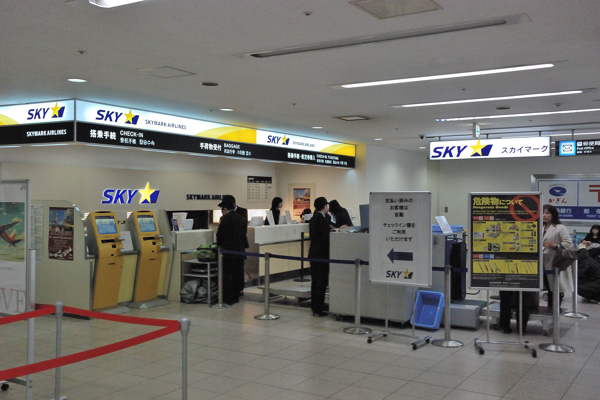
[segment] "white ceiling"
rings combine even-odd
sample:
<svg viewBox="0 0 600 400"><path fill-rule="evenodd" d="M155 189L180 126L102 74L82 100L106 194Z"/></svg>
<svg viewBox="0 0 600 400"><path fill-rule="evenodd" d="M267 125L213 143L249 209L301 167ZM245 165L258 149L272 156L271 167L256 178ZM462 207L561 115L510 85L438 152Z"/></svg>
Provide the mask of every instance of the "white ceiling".
<svg viewBox="0 0 600 400"><path fill-rule="evenodd" d="M502 96L600 87L600 1L594 0L435 0L443 9L381 20L342 0L150 0L106 11L88 4L86 0L0 0L0 32L2 40L0 63L0 105L77 98L281 132L358 143L374 144L415 151L429 142L419 137L430 135L471 135L472 121L436 122L438 118L600 108L600 91L575 95L470 104L398 109L389 106L398 104ZM485 28L261 59L239 55L300 45L526 14L525 23ZM537 131L559 133L600 131L600 112L481 120L482 133ZM558 61L554 68L496 75L353 89L331 89L329 85L470 71ZM165 66L191 72L195 75L165 79L138 72ZM345 122L332 117L358 115L369 117L369 121ZM86 84L67 83L66 78L85 78ZM204 87L200 82L219 82L219 87ZM233 108L235 112L222 112L218 108ZM507 112L496 107L512 107Z"/></svg>

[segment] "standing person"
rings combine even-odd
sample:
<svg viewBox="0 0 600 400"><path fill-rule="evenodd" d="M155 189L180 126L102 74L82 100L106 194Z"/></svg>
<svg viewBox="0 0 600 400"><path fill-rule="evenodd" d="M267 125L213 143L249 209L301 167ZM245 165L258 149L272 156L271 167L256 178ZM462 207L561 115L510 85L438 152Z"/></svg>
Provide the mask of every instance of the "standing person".
<svg viewBox="0 0 600 400"><path fill-rule="evenodd" d="M573 245L570 235L566 227L560 222L558 210L554 206L546 204L543 208L544 238L543 236L543 262L545 270L552 271L553 260L557 252L557 248L561 247L570 249ZM544 281L548 288L548 308L552 308L553 304L554 276L544 274ZM560 301L564 296L564 281L562 281L560 291Z"/></svg>
<svg viewBox="0 0 600 400"><path fill-rule="evenodd" d="M226 194L222 196L222 200L218 207L222 208L224 203L228 202L232 203L234 207L234 211L243 217L246 222L245 226L244 235L244 249L249 248L249 243L247 237L248 213L248 209L241 207L236 204L236 200L234 196ZM243 296L243 292L245 285L245 275L244 264L238 272L238 274L234 277L236 286L239 292L239 296ZM243 260L245 260L247 256L243 256Z"/></svg>
<svg viewBox="0 0 600 400"><path fill-rule="evenodd" d="M239 214L235 212L235 204L231 202L221 203L223 215L216 234L217 239L217 243L222 249L232 251L243 252L246 238L247 221ZM243 277L244 255L223 254L223 302L229 304L238 303L240 294L237 280L241 272Z"/></svg>
<svg viewBox="0 0 600 400"><path fill-rule="evenodd" d="M312 210L309 208L305 208L300 215L301 220L304 222L308 222L309 221L305 221L305 216L308 215L312 215Z"/></svg>
<svg viewBox="0 0 600 400"><path fill-rule="evenodd" d="M283 206L283 202L282 198L278 197L272 198L272 202L270 210L272 212L275 225L278 225L281 213L281 209ZM270 225L269 221L267 216L265 219L264 225Z"/></svg>
<svg viewBox="0 0 600 400"><path fill-rule="evenodd" d="M347 210L341 206L337 200L332 200L329 204L329 209L331 214L335 217L335 221L332 225L338 229L348 227L352 227L353 225L351 218Z"/></svg>
<svg viewBox="0 0 600 400"><path fill-rule="evenodd" d="M508 334L512 332L510 325L513 304L516 308L516 312L517 330L519 326L519 291L500 291L500 307L499 328L503 330L504 333ZM522 296L522 320L523 326L522 333L526 335L528 322L532 308L536 309L536 295L539 300L539 293L535 292L523 291Z"/></svg>
<svg viewBox="0 0 600 400"><path fill-rule="evenodd" d="M315 211L309 222L310 241L311 240L308 254L308 258L329 259L330 251L330 224L326 216L329 208L327 200L323 197L318 197L314 202ZM324 310L325 295L329 277L329 263L315 262L311 262L311 308L314 316L322 317L328 315Z"/></svg>

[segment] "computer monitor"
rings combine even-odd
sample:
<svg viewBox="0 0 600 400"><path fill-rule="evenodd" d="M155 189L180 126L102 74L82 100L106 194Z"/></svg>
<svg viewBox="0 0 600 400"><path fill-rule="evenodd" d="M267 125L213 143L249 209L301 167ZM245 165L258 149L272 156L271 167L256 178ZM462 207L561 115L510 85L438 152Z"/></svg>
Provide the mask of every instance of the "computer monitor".
<svg viewBox="0 0 600 400"><path fill-rule="evenodd" d="M118 234L115 218L111 215L109 216L96 216L95 219L99 235L110 234Z"/></svg>
<svg viewBox="0 0 600 400"><path fill-rule="evenodd" d="M361 204L363 205L359 205L360 217L360 221L361 231L365 232L368 231L369 227L369 204Z"/></svg>
<svg viewBox="0 0 600 400"><path fill-rule="evenodd" d="M156 232L157 230L154 218L152 215L139 215L138 218L138 222L141 234L142 233Z"/></svg>

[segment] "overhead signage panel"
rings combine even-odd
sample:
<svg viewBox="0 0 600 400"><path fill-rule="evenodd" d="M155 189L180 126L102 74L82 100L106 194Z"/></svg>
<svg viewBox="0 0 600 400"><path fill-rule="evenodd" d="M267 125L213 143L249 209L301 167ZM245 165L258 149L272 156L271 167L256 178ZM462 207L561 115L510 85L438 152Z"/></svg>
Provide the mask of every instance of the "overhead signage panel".
<svg viewBox="0 0 600 400"><path fill-rule="evenodd" d="M74 100L66 100L64 101L56 101L40 103L35 103L20 105L4 106L0 107L0 126L16 125L33 124L61 122L74 120Z"/></svg>
<svg viewBox="0 0 600 400"><path fill-rule="evenodd" d="M171 135L153 131L129 128L125 129L112 125L105 125L77 122L77 142L94 143L109 146L124 146L158 151L162 150L171 151L203 154L217 156L226 156L244 159L256 159L341 167L354 168L355 164L354 157L292 149L281 147L270 147L262 145L182 135Z"/></svg>
<svg viewBox="0 0 600 400"><path fill-rule="evenodd" d="M534 157L545 157L550 156L550 137L531 137L529 138L499 139L487 139L456 141L450 141L430 142L430 160L478 159L501 158Z"/></svg>
<svg viewBox="0 0 600 400"><path fill-rule="evenodd" d="M355 146L348 144L284 134L228 125L176 116L128 108L76 100L77 107L76 118L78 122L107 125L117 128L129 128L197 137L205 139L217 139L227 141L261 145L271 147L292 150L301 150L355 157Z"/></svg>
<svg viewBox="0 0 600 400"><path fill-rule="evenodd" d="M542 195L542 200L543 204L550 204L555 206L558 210L560 219L569 220L600 220L600 179L581 179L537 179L537 187Z"/></svg>
<svg viewBox="0 0 600 400"><path fill-rule="evenodd" d="M0 145L11 145L32 144L70 142L74 140L74 121L66 121L68 122L46 123L0 126Z"/></svg>
<svg viewBox="0 0 600 400"><path fill-rule="evenodd" d="M595 155L600 154L600 139L595 140L580 140L560 141L556 148L556 152L558 156L564 156Z"/></svg>

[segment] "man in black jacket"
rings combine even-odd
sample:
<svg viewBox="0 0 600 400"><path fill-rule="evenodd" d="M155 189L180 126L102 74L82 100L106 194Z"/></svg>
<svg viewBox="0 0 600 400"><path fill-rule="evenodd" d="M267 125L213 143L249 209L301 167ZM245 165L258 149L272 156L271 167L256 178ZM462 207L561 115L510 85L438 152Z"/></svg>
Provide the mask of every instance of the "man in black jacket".
<svg viewBox="0 0 600 400"><path fill-rule="evenodd" d="M311 241L308 254L309 258L329 259L330 251L330 224L326 216L328 212L328 203L325 197L320 197L314 200L315 213L309 222L310 239ZM311 308L314 316L323 316L328 315L324 310L325 295L329 277L329 263L311 262Z"/></svg>
<svg viewBox="0 0 600 400"><path fill-rule="evenodd" d="M241 215L235 212L235 205L231 202L225 202L221 204L223 215L216 234L217 239L217 243L222 249L232 251L243 252L246 240L247 221ZM238 282L240 274L243 278L244 256L242 255L223 254L223 302L227 304L231 304L239 302L240 291Z"/></svg>
<svg viewBox="0 0 600 400"><path fill-rule="evenodd" d="M238 214L242 216L246 222L244 233L244 249L249 248L249 243L247 237L247 235L248 209L238 206L237 207L235 196L226 194L222 196L222 202L217 206L221 209L224 203L232 203L234 207L234 211ZM243 292L245 285L245 280L243 260L247 257L243 256L242 264L242 268L238 271L236 276L234 276L234 284L237 289L239 293L239 296L243 296Z"/></svg>

